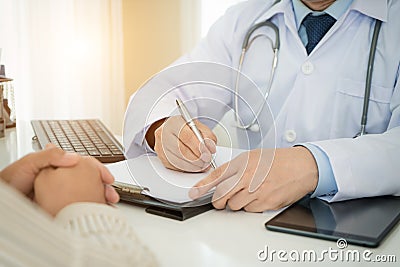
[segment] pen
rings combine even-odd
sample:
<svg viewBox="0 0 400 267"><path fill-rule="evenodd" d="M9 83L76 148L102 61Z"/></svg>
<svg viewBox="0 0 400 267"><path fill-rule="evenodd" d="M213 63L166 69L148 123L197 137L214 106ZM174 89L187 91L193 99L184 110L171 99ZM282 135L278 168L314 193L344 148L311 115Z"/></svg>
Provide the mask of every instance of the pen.
<svg viewBox="0 0 400 267"><path fill-rule="evenodd" d="M203 137L197 127L193 120L193 119L183 102L179 99L176 99L176 103L178 107L180 113L183 118L186 122L197 138L201 143L205 143L205 141ZM210 165L215 169L216 169L216 165L214 161L214 159L212 159Z"/></svg>

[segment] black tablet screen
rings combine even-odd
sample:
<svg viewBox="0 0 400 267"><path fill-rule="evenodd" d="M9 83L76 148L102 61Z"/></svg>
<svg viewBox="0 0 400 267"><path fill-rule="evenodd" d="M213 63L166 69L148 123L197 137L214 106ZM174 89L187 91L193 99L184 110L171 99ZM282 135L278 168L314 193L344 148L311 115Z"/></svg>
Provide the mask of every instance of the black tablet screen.
<svg viewBox="0 0 400 267"><path fill-rule="evenodd" d="M266 223L266 229L327 239L336 240L339 238L344 238L350 243L374 247L378 244L400 219L400 198L396 197L384 196L385 197L365 198L340 202L328 203L318 199L312 199L305 197Z"/></svg>

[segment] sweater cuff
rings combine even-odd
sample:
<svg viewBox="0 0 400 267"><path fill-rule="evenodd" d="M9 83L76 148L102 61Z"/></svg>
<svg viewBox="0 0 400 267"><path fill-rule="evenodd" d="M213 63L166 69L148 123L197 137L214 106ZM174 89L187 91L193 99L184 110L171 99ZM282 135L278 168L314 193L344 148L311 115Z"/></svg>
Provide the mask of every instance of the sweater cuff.
<svg viewBox="0 0 400 267"><path fill-rule="evenodd" d="M57 214L55 218L55 222L60 225L64 228L69 231L74 232L80 235L85 236L95 233L103 233L113 231L112 225L115 224L115 221L125 222L125 219L116 208L103 204L81 202L83 203L74 203L69 205L65 207Z"/></svg>
<svg viewBox="0 0 400 267"><path fill-rule="evenodd" d="M128 223L127 219L115 208L104 204L92 203L82 203L71 204L65 207L59 212L55 218L55 222L71 233L90 243L92 250L101 247L100 251L106 249L111 252L123 262L130 266L155 266L157 262L153 254L138 239L132 228ZM90 258L82 260L89 262Z"/></svg>

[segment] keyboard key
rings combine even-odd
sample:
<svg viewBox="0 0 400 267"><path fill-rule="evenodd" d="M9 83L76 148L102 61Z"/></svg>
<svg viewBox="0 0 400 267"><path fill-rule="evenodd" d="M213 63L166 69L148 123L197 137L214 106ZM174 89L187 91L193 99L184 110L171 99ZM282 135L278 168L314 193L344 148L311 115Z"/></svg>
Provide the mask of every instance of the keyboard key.
<svg viewBox="0 0 400 267"><path fill-rule="evenodd" d="M111 151L109 149L105 148L101 148L100 150L99 148L99 152L103 155L112 155Z"/></svg>
<svg viewBox="0 0 400 267"><path fill-rule="evenodd" d="M99 151L97 150L88 150L88 154L91 156L100 156L101 155Z"/></svg>
<svg viewBox="0 0 400 267"><path fill-rule="evenodd" d="M112 151L111 149L112 154L117 155L123 155L122 151L121 151L117 149L118 150L113 149Z"/></svg>

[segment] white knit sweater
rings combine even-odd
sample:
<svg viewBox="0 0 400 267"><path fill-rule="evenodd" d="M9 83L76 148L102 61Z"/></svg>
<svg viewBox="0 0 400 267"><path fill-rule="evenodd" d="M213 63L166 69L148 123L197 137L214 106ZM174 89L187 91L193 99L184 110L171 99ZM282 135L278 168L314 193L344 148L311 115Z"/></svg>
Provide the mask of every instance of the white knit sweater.
<svg viewBox="0 0 400 267"><path fill-rule="evenodd" d="M92 203L78 203L67 206L59 212L55 220L19 192L9 186L0 180L0 265L9 267L18 266L46 267L81 266L156 266L156 261L152 253L138 240L129 224L116 208L104 205Z"/></svg>

